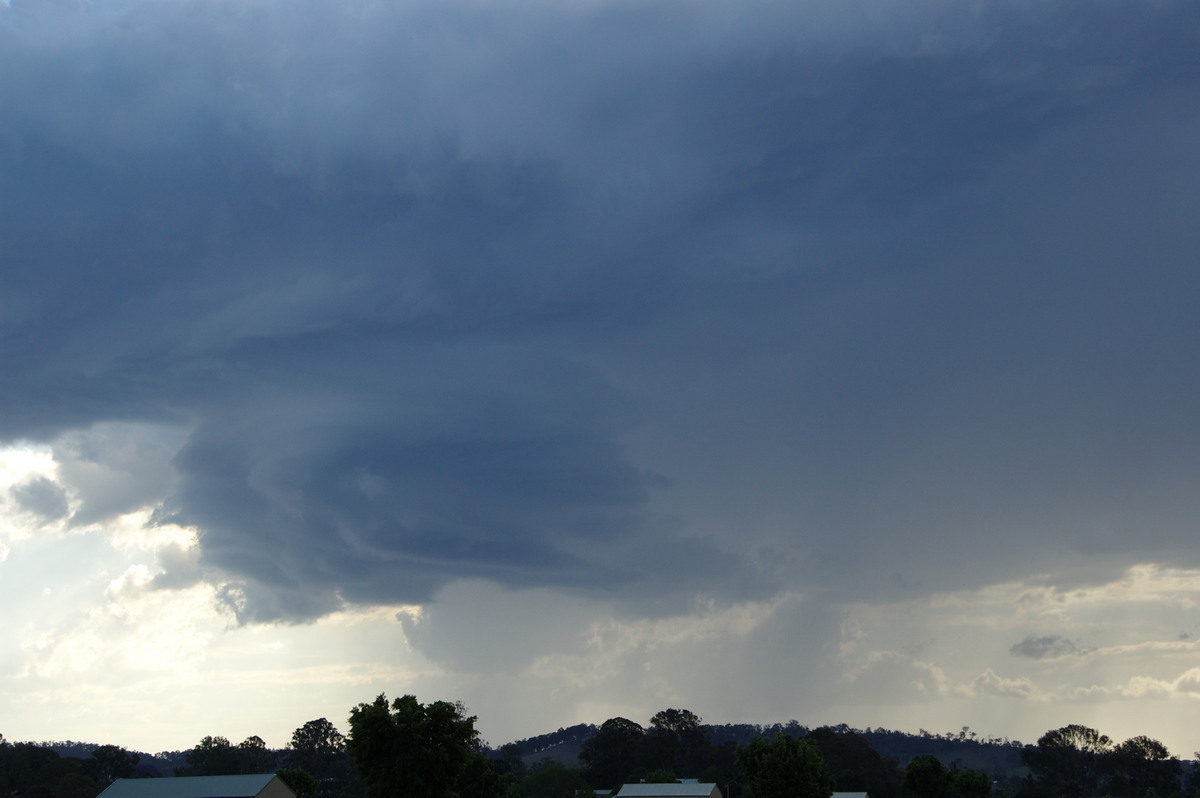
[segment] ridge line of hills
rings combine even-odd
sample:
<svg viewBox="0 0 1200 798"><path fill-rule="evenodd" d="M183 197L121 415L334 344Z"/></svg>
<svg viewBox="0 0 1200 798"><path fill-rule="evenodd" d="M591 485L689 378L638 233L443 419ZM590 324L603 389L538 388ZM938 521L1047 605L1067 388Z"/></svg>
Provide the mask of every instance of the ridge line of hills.
<svg viewBox="0 0 1200 798"><path fill-rule="evenodd" d="M712 745L747 744L756 736L770 737L780 733L801 738L817 728L828 728L837 733L851 733L862 737L880 756L895 760L902 766L916 757L928 754L936 756L948 766L977 769L996 775L1012 775L1023 770L1019 751L1027 746L1019 741L991 736L981 736L966 727L957 732L931 733L923 729L915 733L876 728L857 729L844 724L826 727L807 727L793 720L786 723L762 724L703 724L699 727ZM596 734L599 727L593 724L582 723L494 747L484 744L485 753L498 758L506 751L516 754L530 767L547 760L569 767L578 767L578 753L584 742ZM162 751L154 754L138 751L142 763L164 776L172 775L175 768L184 766L186 751ZM50 749L65 757L87 758L99 744L67 740L36 742L37 746Z"/></svg>

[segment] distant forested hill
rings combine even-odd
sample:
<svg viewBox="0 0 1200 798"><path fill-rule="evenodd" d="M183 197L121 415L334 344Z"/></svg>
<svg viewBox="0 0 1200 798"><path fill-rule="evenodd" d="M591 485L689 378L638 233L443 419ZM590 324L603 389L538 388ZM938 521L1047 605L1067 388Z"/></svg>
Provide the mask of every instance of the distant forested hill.
<svg viewBox="0 0 1200 798"><path fill-rule="evenodd" d="M570 767L576 767L578 763L578 755L584 741L594 736L598 728L592 724L578 724L567 728L560 728L556 731L519 740L506 744L502 749L512 751L530 766L540 763L545 758Z"/></svg>
<svg viewBox="0 0 1200 798"><path fill-rule="evenodd" d="M878 728L856 729L844 724L829 728L836 732L856 734L864 738L880 756L894 760L902 767L918 756L932 754L949 766L982 770L996 776L1023 773L1020 752L1024 746L1021 742L995 737L982 737L968 728L953 732L936 734L923 730L915 734ZM584 741L595 735L598 727L591 724L579 724L574 726L516 741L502 747L513 751L531 766L548 759L570 767L579 766L578 755ZM796 737L807 736L813 729L792 720L786 723L764 724L706 724L701 727L711 745L718 746L730 743L745 745L758 736L772 737L780 733Z"/></svg>
<svg viewBox="0 0 1200 798"><path fill-rule="evenodd" d="M183 766L185 752L180 751L152 755L144 752L136 752L139 758L137 769L135 775L139 777L158 777L173 776L176 768ZM44 741L36 744L41 747L46 748L65 758L73 758L86 761L92 757L92 752L102 744L67 740L65 741ZM173 754L176 760L170 759Z"/></svg>

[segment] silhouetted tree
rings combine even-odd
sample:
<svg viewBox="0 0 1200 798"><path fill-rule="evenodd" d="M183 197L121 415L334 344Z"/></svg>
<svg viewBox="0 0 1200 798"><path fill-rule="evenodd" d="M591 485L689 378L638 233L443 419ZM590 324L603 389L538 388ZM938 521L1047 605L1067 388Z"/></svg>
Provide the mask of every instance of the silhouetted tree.
<svg viewBox="0 0 1200 798"><path fill-rule="evenodd" d="M317 798L320 786L318 780L306 770L300 767L292 767L279 770L276 775L296 794L297 798Z"/></svg>
<svg viewBox="0 0 1200 798"><path fill-rule="evenodd" d="M102 789L108 787L114 780L132 777L141 758L139 754L130 752L123 748L115 745L105 745L95 748L91 753L91 760L84 764L85 773L95 779Z"/></svg>
<svg viewBox="0 0 1200 798"><path fill-rule="evenodd" d="M1022 750L1021 758L1030 769L1035 789L1052 798L1080 798L1099 794L1100 783L1104 756L1111 747L1111 739L1093 729L1075 723L1048 732L1039 739L1036 747Z"/></svg>
<svg viewBox="0 0 1200 798"><path fill-rule="evenodd" d="M319 718L307 722L295 730L289 743L287 760L290 766L301 768L319 778L327 777L346 754L345 738L327 718Z"/></svg>
<svg viewBox="0 0 1200 798"><path fill-rule="evenodd" d="M94 779L78 771L63 773L56 782L53 789L53 798L94 798L102 790Z"/></svg>
<svg viewBox="0 0 1200 798"><path fill-rule="evenodd" d="M519 746L515 743L509 743L501 746L497 760L497 770L503 775L508 775L517 780L523 778L528 772Z"/></svg>
<svg viewBox="0 0 1200 798"><path fill-rule="evenodd" d="M835 791L866 791L871 798L896 798L900 795L902 774L896 760L884 758L869 743L866 738L857 732L836 730L828 727L823 727L812 731L805 737L818 747L834 779Z"/></svg>
<svg viewBox="0 0 1200 798"><path fill-rule="evenodd" d="M594 736L583 743L578 759L584 766L584 776L590 784L606 788L617 787L629 780L633 772L643 764L643 748L645 731L641 725L622 717L616 717L605 721Z"/></svg>
<svg viewBox="0 0 1200 798"><path fill-rule="evenodd" d="M1164 797L1180 791L1181 786L1182 766L1178 758L1171 756L1165 745L1154 739L1144 736L1136 736L1116 745L1107 755L1107 770L1110 774L1109 791L1112 795L1122 798L1140 798L1151 794Z"/></svg>
<svg viewBox="0 0 1200 798"><path fill-rule="evenodd" d="M744 781L754 798L829 798L833 791L833 780L818 749L812 742L795 738L785 734L777 734L775 738L769 741L762 737L756 738L749 744L738 749L737 760Z"/></svg>
<svg viewBox="0 0 1200 798"><path fill-rule="evenodd" d="M504 793L503 782L491 759L481 753L476 752L472 754L457 784L456 791L458 798L500 798Z"/></svg>
<svg viewBox="0 0 1200 798"><path fill-rule="evenodd" d="M320 794L329 798L336 796L353 796L361 793L362 789L358 774L347 750L345 737L326 717L308 721L294 731L285 756L287 767L302 769L317 779L321 786Z"/></svg>
<svg viewBox="0 0 1200 798"><path fill-rule="evenodd" d="M0 786L6 795L18 795L24 798L53 797L56 789L66 776L77 773L79 760L64 760L55 751L27 742L0 745ZM77 789L78 780L68 779L63 786L70 791Z"/></svg>
<svg viewBox="0 0 1200 798"><path fill-rule="evenodd" d="M690 710L670 708L656 713L651 719L643 741L645 753L644 760L649 767L689 775L701 767L707 740L701 725L701 719Z"/></svg>
<svg viewBox="0 0 1200 798"><path fill-rule="evenodd" d="M254 734L238 744L236 753L239 774L260 774L275 771L275 753L267 748L263 739Z"/></svg>
<svg viewBox="0 0 1200 798"><path fill-rule="evenodd" d="M966 768L951 771L953 792L959 798L988 798L992 791L992 780L987 773L976 769Z"/></svg>
<svg viewBox="0 0 1200 798"><path fill-rule="evenodd" d="M923 755L912 760L904 769L903 786L919 798L952 798L953 791L951 774L939 758L932 755Z"/></svg>
<svg viewBox="0 0 1200 798"><path fill-rule="evenodd" d="M519 782L517 793L525 798L574 798L580 792L591 792L591 787L578 769L570 768L552 760L547 759L532 768L527 776Z"/></svg>
<svg viewBox="0 0 1200 798"><path fill-rule="evenodd" d="M387 798L398 795L418 795L424 798L451 798L472 754L477 735L474 725L476 718L465 716L462 706L440 700L423 706L413 695L406 695L389 703L381 693L371 704L361 703L351 711L347 748L367 786L367 794L373 798Z"/></svg>
<svg viewBox="0 0 1200 798"><path fill-rule="evenodd" d="M225 775L238 775L241 770L237 752L228 739L222 736L204 736L194 748L187 752L185 758L187 765L185 773L180 775L202 776Z"/></svg>

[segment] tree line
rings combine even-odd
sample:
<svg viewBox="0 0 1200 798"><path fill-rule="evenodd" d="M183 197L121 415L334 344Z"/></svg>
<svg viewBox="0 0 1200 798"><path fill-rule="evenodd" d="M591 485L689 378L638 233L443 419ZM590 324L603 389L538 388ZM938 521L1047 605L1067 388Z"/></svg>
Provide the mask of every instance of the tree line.
<svg viewBox="0 0 1200 798"><path fill-rule="evenodd" d="M1107 736L1092 728L1073 724L1046 733L1038 741L1038 745L1022 751L1022 758L1031 772L1022 788L1022 793L1033 798L1086 798L1099 795L1120 798L1164 798L1200 792L1200 774L1185 771L1183 763L1169 752L1161 742L1145 736L1137 736L1116 744Z"/></svg>
<svg viewBox="0 0 1200 798"><path fill-rule="evenodd" d="M864 792L878 798L1200 798L1200 772L1171 755L1160 742L1141 735L1117 744L1096 730L1074 724L1048 732L1032 746L989 738L981 741L967 729L948 735L915 735L842 726L809 729L798 724L705 726L690 710L670 708L654 714L646 727L624 717L611 718L598 727L585 724L492 749L481 741L472 717L461 704L442 701L423 704L410 694L391 700L384 695L351 709L347 735L326 718L313 719L295 730L286 749L272 750L256 735L236 744L221 736L205 736L191 749L146 757L112 745L92 746L89 756L64 755L32 743L8 743L0 734L0 798L94 798L116 778L277 772L300 798L381 798L404 794L434 798L589 798L631 782L671 782L683 777L718 783L727 798L828 798L833 791ZM974 762L1003 762L1003 767L967 766L963 752ZM999 750L1016 755L969 757L969 753ZM872 743L904 755L884 756ZM564 750L572 753L557 760L545 755Z"/></svg>

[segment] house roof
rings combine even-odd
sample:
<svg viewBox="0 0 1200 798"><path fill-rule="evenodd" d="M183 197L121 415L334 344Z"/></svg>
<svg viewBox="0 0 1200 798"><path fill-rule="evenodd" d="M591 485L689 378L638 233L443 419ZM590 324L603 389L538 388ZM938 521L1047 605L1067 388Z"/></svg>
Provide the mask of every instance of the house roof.
<svg viewBox="0 0 1200 798"><path fill-rule="evenodd" d="M624 784L617 793L617 798L707 798L715 793L720 796L716 783L704 783L693 782L689 783L671 783L649 784L644 783Z"/></svg>
<svg viewBox="0 0 1200 798"><path fill-rule="evenodd" d="M840 792L836 791L832 793L831 798L868 798L868 793L864 791L862 792Z"/></svg>
<svg viewBox="0 0 1200 798"><path fill-rule="evenodd" d="M295 795L273 774L256 774L250 775L160 778L142 779L119 779L102 792L98 798L259 798L272 782L277 782L270 791L270 795ZM280 789L287 791L280 793Z"/></svg>

